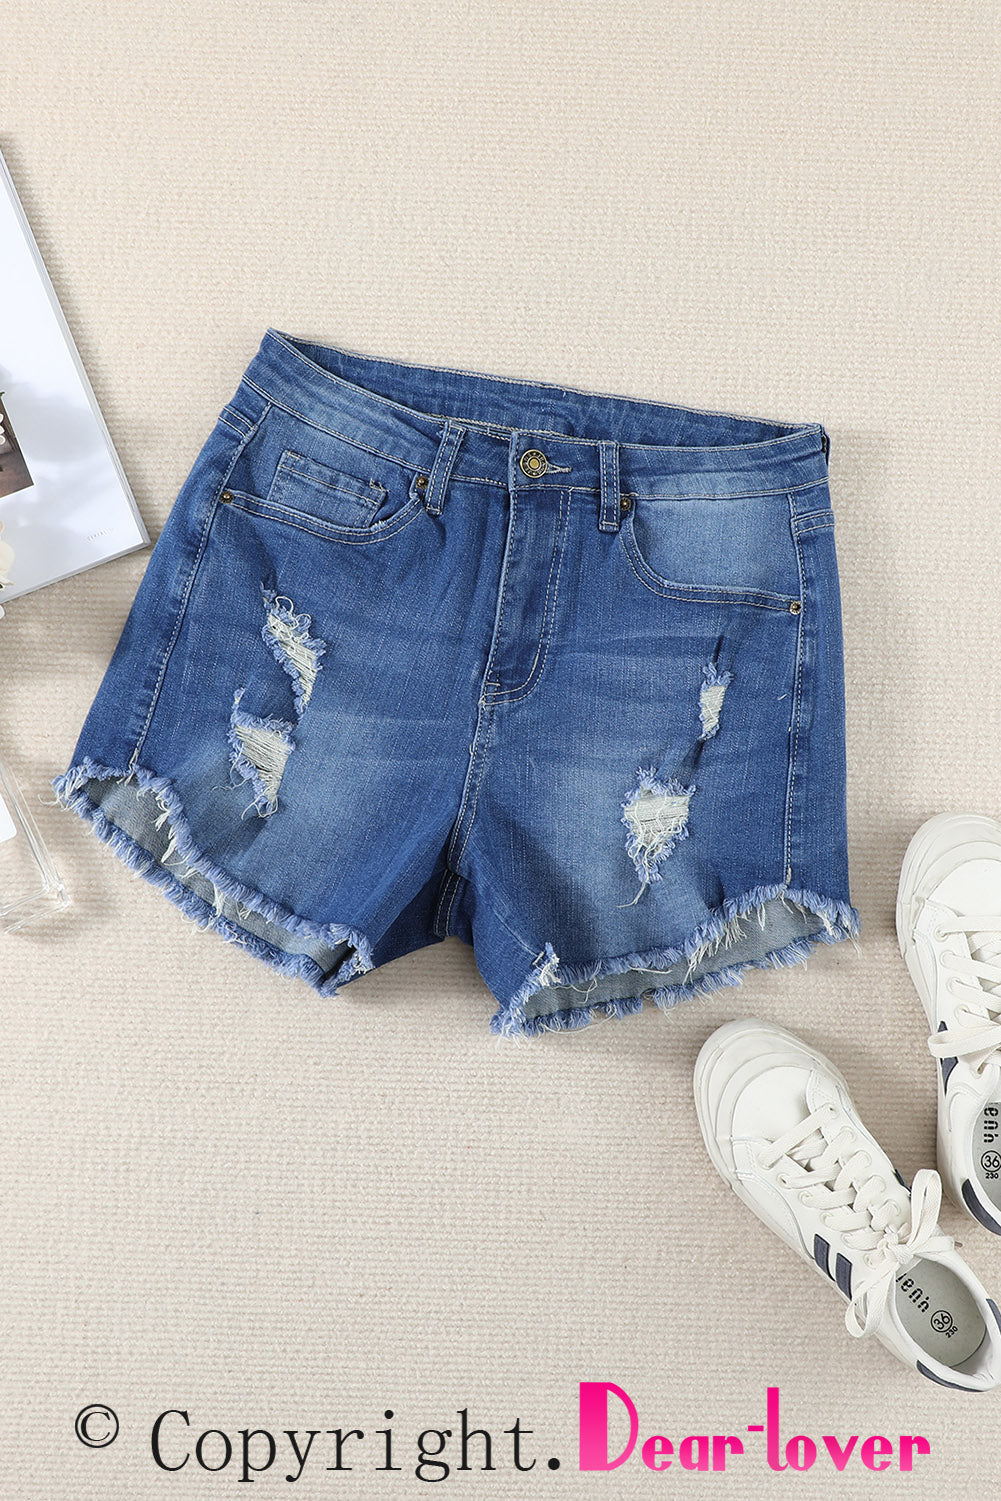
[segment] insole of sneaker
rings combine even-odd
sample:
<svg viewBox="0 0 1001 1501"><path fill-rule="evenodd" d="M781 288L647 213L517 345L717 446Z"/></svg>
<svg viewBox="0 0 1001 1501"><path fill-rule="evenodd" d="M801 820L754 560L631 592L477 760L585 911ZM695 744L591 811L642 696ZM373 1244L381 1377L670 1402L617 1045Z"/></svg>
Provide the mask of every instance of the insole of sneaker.
<svg viewBox="0 0 1001 1501"><path fill-rule="evenodd" d="M958 1367L980 1347L987 1333L984 1321L970 1292L950 1268L924 1258L919 1258L911 1267L897 1274L895 1281L895 1306L902 1326L921 1348L933 1358L949 1366Z"/></svg>
<svg viewBox="0 0 1001 1501"><path fill-rule="evenodd" d="M973 1155L975 1172L980 1186L986 1197L997 1207L1001 1208L1001 1105L989 1102L979 1113L974 1125Z"/></svg>

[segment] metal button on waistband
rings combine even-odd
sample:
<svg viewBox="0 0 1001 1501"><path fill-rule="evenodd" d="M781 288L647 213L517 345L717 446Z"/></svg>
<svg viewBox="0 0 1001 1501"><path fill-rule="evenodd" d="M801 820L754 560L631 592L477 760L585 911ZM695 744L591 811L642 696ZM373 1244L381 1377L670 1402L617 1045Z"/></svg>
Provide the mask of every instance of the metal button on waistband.
<svg viewBox="0 0 1001 1501"><path fill-rule="evenodd" d="M531 449L524 452L521 457L519 463L524 474L530 478L539 478L547 472L549 467L548 461L544 453L535 449Z"/></svg>

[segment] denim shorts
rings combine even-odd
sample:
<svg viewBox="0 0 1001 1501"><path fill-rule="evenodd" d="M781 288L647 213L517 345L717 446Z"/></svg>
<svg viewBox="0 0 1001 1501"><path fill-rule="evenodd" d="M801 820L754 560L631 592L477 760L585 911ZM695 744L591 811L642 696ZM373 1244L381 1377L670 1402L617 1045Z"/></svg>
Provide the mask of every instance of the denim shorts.
<svg viewBox="0 0 1001 1501"><path fill-rule="evenodd" d="M819 423L784 423L354 353L269 329L195 459L157 543L57 796L188 916L327 997L375 967L453 935L469 944L495 1004L489 1028L505 1036L569 1029L736 984L746 966L782 966L858 931L848 887L841 612L824 429Z"/></svg>

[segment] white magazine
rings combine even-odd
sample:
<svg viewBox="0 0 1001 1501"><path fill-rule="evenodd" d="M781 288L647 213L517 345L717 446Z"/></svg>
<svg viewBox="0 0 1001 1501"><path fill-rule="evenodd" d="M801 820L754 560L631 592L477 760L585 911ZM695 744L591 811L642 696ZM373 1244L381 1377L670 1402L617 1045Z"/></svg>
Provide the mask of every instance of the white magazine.
<svg viewBox="0 0 1001 1501"><path fill-rule="evenodd" d="M146 545L150 540L2 155L0 155L0 515L4 540L15 549L9 584L0 590L0 603Z"/></svg>

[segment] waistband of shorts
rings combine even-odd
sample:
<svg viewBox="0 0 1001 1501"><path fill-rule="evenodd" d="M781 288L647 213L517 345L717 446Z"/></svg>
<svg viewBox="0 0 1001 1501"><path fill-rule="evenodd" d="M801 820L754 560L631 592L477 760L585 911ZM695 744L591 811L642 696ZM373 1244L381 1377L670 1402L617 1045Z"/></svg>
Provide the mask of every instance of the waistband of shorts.
<svg viewBox="0 0 1001 1501"><path fill-rule="evenodd" d="M815 484L827 479L829 439L821 423L789 423L583 390L561 384L508 378L469 370L391 360L303 339L269 327L242 378L259 394L298 417L352 443L418 471L430 470L446 430L462 430L452 478L482 480L528 488L560 486L600 491L610 444L614 444L620 491L637 497L698 498L782 492Z"/></svg>

